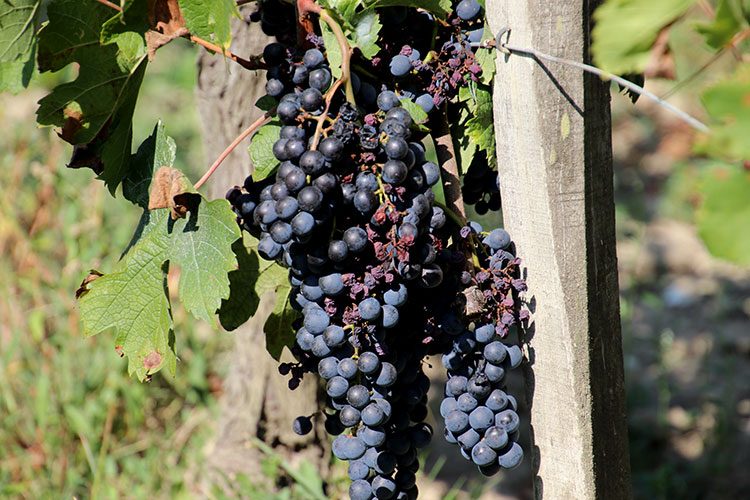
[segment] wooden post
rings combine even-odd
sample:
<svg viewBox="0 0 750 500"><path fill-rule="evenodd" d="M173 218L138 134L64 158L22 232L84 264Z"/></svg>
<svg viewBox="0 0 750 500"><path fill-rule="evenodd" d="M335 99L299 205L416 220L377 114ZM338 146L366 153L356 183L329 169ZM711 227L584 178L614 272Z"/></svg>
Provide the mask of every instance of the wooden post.
<svg viewBox="0 0 750 500"><path fill-rule="evenodd" d="M494 94L495 125L504 221L517 246L529 287L525 296L533 316L522 341L528 359L525 372L532 431L530 452L536 499L632 499L630 477L616 259L609 84L578 69L517 55L497 54ZM511 30L508 44L588 63L591 15L596 3L585 0L487 0L488 23L494 34L507 25Z"/></svg>

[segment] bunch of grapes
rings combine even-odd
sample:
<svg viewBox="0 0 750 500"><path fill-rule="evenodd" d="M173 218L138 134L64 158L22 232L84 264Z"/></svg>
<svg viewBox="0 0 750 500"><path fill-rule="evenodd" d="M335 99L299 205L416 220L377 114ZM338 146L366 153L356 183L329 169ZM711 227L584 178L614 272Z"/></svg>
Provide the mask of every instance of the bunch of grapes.
<svg viewBox="0 0 750 500"><path fill-rule="evenodd" d="M426 422L429 380L421 368L426 355L442 354L450 375L451 398L474 397L475 407L464 415L477 434L489 411L493 421L464 454L470 456L477 445L483 472L515 465L508 450L516 450L518 416L514 399L502 391L502 372L518 365L521 351L490 338L480 341L477 333L492 328L493 335L506 336L509 323L499 310L520 321L512 295L524 282L516 279L518 262L508 251L510 241L497 243L499 233L493 232L480 242L481 228L466 233L436 201L432 187L440 181L440 168L426 157L421 133L400 100L410 96L407 80L383 80L376 91L377 74L368 74L367 80L348 74L356 104L348 99L340 80L335 82L321 42L311 35L307 41L316 47L304 51L288 43L271 43L262 51L267 70L266 94L277 101L275 114L282 127L271 151L279 163L274 175L257 180L250 176L227 193L242 228L258 238L257 252L265 259L277 261L289 269L292 307L300 311L293 353L298 361L280 365L280 373L290 375L289 386L294 390L305 373L315 373L325 381L326 406L319 414L298 417L291 426L299 435L311 432L315 416L323 417L326 431L335 436L332 453L349 462L350 500L389 499L416 499L417 450L428 444L434 431ZM264 0L257 16L269 32L277 33L290 12L267 13L277 0ZM448 25L454 34L476 26L479 11L463 20L466 0L456 6L460 20ZM425 13L394 6L380 11L399 25L414 14L425 20ZM416 72L435 72L422 64L418 50L402 46L400 52ZM487 298L472 312L461 302L471 290ZM459 434L451 411L449 440L468 434L468 427ZM402 58L391 60L391 72L399 70ZM484 447L503 458L487 459ZM506 349L493 357L484 351L500 348ZM466 57L455 56L467 73ZM484 419L475 425L475 409ZM472 254L481 256L471 269ZM499 446L502 430L507 440ZM466 380L462 389L454 380ZM483 279L485 269L493 278Z"/></svg>
<svg viewBox="0 0 750 500"><path fill-rule="evenodd" d="M523 451L518 442L519 417L516 399L505 392L505 373L519 366L523 356L517 345L507 346L500 340L508 335L510 326L526 318L526 313L518 312L513 293L525 290L525 282L518 277L518 259L510 252L511 240L509 235L504 229L494 229L481 242L478 236L483 233L480 225L473 223L462 230L462 236L467 238L479 257L476 262L473 276L467 272L463 273L460 305L462 321L444 321L441 328L454 339L442 358L448 377L440 410L445 422L444 436L449 442L458 444L462 455L477 465L483 474L492 475L502 468L513 468L519 465L523 457Z"/></svg>
<svg viewBox="0 0 750 500"><path fill-rule="evenodd" d="M422 345L423 318L401 313L407 302L418 307L424 299L410 300L410 296L439 286L444 279L440 262L451 256L446 247L446 214L434 204L432 187L441 178L437 165L425 159L424 145L410 138L412 120L394 92L384 90L376 98L377 111L360 120L360 111L339 94L323 97L332 80L323 53L317 49L306 50L298 61L295 52L275 42L264 49L264 58L269 67L266 92L279 100L276 115L283 125L272 151L280 163L274 179L255 183L251 176L227 194L243 228L259 237L258 252L265 259L282 261L289 269L289 280L293 287L292 305L303 313L294 348L300 363L281 367L282 373L292 372L291 387L296 387L303 372L315 372L326 381L327 403L324 427L337 437L333 448L336 457L350 461L351 498L416 498L417 449L428 444L433 430L423 421L427 415L426 394L430 383L420 366L427 349ZM306 433L313 427L308 417L299 417L294 424L295 432ZM325 126L316 138L322 119Z"/></svg>

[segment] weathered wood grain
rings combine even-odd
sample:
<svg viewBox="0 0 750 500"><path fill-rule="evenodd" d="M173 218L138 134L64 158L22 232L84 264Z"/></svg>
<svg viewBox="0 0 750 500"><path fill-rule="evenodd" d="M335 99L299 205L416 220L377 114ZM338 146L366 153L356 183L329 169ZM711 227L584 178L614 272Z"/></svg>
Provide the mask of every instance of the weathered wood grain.
<svg viewBox="0 0 750 500"><path fill-rule="evenodd" d="M530 57L499 54L496 61L497 71L494 90L494 110L504 223L515 240L530 287L525 296L533 315L523 340L526 356L527 395L531 409L532 446L531 456L536 499L629 499L631 494L616 257L610 116L608 84L579 70L561 65L544 64ZM494 34L506 25L512 29L508 43L587 63L592 2L581 0L487 0L489 23Z"/></svg>

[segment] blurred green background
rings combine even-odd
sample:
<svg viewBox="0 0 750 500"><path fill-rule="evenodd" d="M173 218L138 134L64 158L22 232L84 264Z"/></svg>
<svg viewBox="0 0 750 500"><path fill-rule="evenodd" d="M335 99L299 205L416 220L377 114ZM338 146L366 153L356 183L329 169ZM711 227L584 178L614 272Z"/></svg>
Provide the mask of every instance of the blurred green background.
<svg viewBox="0 0 750 500"><path fill-rule="evenodd" d="M192 320L178 305L175 311L179 364L176 378L161 372L145 385L127 376L126 363L115 352L110 334L84 339L76 314L74 292L89 269L111 269L127 243L140 214L120 197L112 199L89 171L64 168L72 150L48 129L37 129L34 123L35 102L52 86L71 77L70 70L41 78L19 96L0 95L0 118L5 130L0 140L0 498L188 498L222 496L198 483L204 450L211 438L231 336ZM613 128L622 319L634 488L637 499L750 499L750 271L711 258L695 230L696 183L703 164L691 156L692 131L676 119L644 101L632 106L626 97L613 97ZM195 50L181 40L160 50L156 63L150 65L136 113L134 144L140 144L160 118L177 144L177 165L195 179L212 159L202 156L193 92L196 79ZM455 449L433 449L421 486L426 498L531 499L527 464L496 485L473 476L464 483L444 465L458 460ZM680 78L691 74L710 57L689 28L671 33L677 54L673 68ZM721 60L678 92L672 102L700 117L697 89L724 73ZM292 488L273 496L240 479L235 498L310 498ZM660 94L673 87L674 81L649 80L648 87ZM280 462L269 456L268 476L279 475Z"/></svg>

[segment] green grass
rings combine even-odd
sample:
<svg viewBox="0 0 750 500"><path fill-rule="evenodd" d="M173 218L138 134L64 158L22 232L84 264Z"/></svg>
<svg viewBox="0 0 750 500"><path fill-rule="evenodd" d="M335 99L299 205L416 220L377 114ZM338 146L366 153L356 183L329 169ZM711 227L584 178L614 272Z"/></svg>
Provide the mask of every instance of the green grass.
<svg viewBox="0 0 750 500"><path fill-rule="evenodd" d="M0 137L0 297L0 498L191 498L196 476L187 472L201 467L201 448L210 435L221 373L216 354L231 340L189 320L182 310L176 309L177 348L181 361L176 378L160 374L144 385L127 375L126 362L114 351L114 337L110 332L86 339L79 325L74 292L90 268L111 271L138 221L139 211L120 197L113 199L89 170L72 170L64 167L72 151L48 129L37 129L33 124L34 102L46 87L69 77L69 71L43 79L21 96L0 95L0 115L6 132ZM144 90L136 120L139 133L147 134L159 116L165 119L178 144L186 145L180 155L183 164L196 170L201 164L197 117L191 100L195 76L194 53L179 50L165 53L178 63L152 72Z"/></svg>

